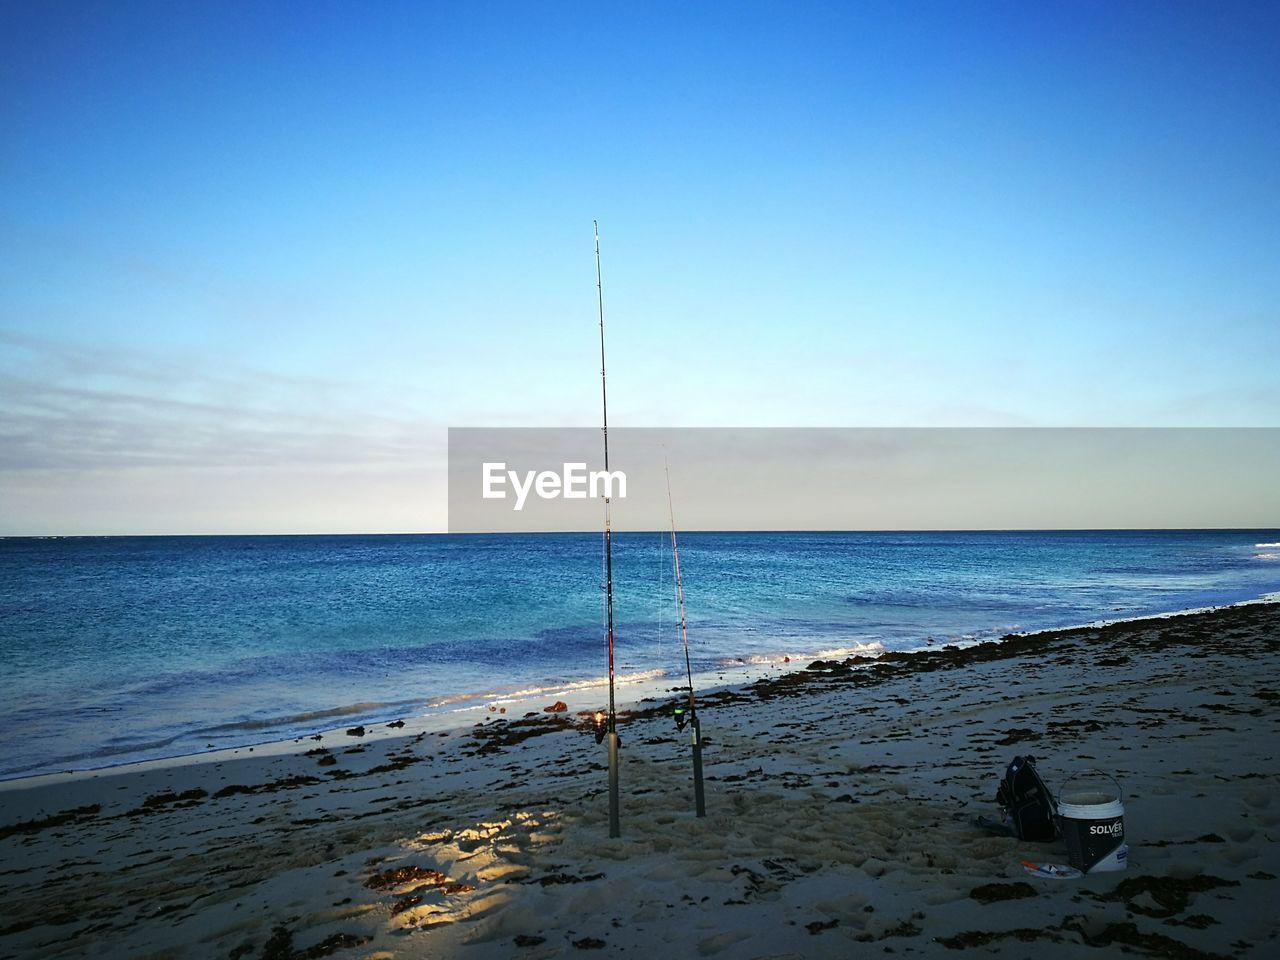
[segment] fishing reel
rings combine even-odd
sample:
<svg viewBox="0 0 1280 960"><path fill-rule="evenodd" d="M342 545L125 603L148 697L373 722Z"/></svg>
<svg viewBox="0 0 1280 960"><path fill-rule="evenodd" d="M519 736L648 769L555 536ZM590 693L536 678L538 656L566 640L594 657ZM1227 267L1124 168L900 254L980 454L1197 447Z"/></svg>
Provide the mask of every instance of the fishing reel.
<svg viewBox="0 0 1280 960"><path fill-rule="evenodd" d="M683 731L686 725L690 721L685 709L681 706L675 706L673 710L673 715L678 731Z"/></svg>
<svg viewBox="0 0 1280 960"><path fill-rule="evenodd" d="M605 714L601 711L597 711L594 715L593 719L594 723L594 734L597 745L603 742L607 729L605 722Z"/></svg>

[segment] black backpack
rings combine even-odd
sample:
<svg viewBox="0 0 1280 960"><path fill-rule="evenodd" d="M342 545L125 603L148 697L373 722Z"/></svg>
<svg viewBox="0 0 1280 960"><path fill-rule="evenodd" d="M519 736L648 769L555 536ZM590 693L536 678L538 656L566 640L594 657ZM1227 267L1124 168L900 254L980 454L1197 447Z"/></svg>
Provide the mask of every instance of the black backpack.
<svg viewBox="0 0 1280 960"><path fill-rule="evenodd" d="M1052 795L1036 769L1033 756L1017 756L1009 765L997 792L996 801L1003 809L1015 836L1022 840L1046 842L1054 840L1057 836L1056 807Z"/></svg>

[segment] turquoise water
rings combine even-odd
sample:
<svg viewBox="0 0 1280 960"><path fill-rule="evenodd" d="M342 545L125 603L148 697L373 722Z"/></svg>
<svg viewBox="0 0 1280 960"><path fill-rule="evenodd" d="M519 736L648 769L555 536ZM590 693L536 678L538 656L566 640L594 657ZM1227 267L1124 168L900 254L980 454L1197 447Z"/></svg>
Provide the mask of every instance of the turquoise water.
<svg viewBox="0 0 1280 960"><path fill-rule="evenodd" d="M555 534L495 536L197 537L0 539L0 664L4 677L0 776L8 777L181 754L299 735L334 726L419 714L525 691L596 680L604 675L600 536ZM709 672L727 663L799 658L873 644L898 649L1085 622L1229 603L1280 590L1280 530L1115 532L684 534L680 545L694 669ZM616 647L619 674L678 673L683 667L676 631L669 538L656 533L615 535Z"/></svg>

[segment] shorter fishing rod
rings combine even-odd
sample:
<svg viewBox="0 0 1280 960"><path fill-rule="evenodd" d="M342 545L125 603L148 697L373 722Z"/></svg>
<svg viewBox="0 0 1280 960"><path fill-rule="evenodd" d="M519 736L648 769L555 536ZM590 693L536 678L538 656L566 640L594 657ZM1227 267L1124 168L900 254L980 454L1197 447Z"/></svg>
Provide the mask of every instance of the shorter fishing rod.
<svg viewBox="0 0 1280 960"><path fill-rule="evenodd" d="M688 642L676 530L670 479L669 463L664 456L671 528L671 537L680 629L683 644L688 684L688 711L678 705L673 709L678 730L683 730L687 722L690 726L693 755L693 765L696 817L705 817L705 800L702 764L702 743L700 733L700 723L697 715Z"/></svg>

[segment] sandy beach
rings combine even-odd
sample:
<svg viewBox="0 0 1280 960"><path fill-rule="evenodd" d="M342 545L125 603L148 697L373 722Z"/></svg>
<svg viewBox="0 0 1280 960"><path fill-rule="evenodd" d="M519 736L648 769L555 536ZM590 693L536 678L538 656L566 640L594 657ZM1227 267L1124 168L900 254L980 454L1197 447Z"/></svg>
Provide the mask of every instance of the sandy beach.
<svg viewBox="0 0 1280 960"><path fill-rule="evenodd" d="M701 697L708 817L693 817L690 750L670 718L669 697L641 704L622 716L622 838L608 839L604 758L583 715L599 706L595 693L558 714L492 714L479 725L442 733L414 725L333 731L306 741L168 762L5 783L0 788L0 957L470 958L611 956L844 957L866 952L943 957L969 947L984 955L1074 957L1089 952L1187 958L1274 956L1280 925L1271 907L1280 893L1280 767L1275 750L1280 689L1280 605L1257 603L1193 614L1016 637L973 647L813 665ZM1064 881L1031 877L1020 861L1067 862L1063 843L1035 844L988 834L974 819L999 816L992 797L1007 763L1018 753L1033 753L1050 788L1091 767L1113 774L1123 783L1129 869Z"/></svg>

